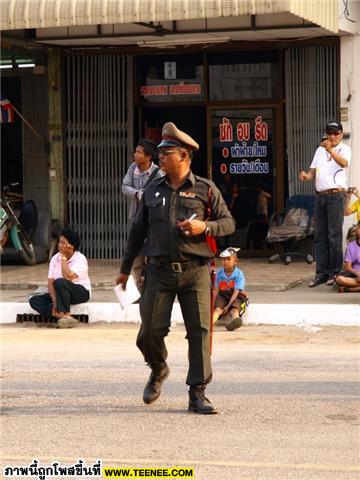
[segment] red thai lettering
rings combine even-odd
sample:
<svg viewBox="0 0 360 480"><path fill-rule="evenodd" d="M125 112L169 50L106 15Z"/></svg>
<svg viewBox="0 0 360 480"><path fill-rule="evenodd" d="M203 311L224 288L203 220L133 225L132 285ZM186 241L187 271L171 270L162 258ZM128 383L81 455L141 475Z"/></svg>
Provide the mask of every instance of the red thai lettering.
<svg viewBox="0 0 360 480"><path fill-rule="evenodd" d="M250 139L250 123L248 122L239 122L237 125L237 139L240 141L246 140L244 141L246 141Z"/></svg>
<svg viewBox="0 0 360 480"><path fill-rule="evenodd" d="M176 84L170 85L169 90L169 94L172 95L199 95L201 92L201 85L199 84L186 84L183 82L178 83L180 84Z"/></svg>
<svg viewBox="0 0 360 480"><path fill-rule="evenodd" d="M255 138L257 141L264 140L268 140L268 127L267 123L262 121L262 116L259 116L255 118Z"/></svg>
<svg viewBox="0 0 360 480"><path fill-rule="evenodd" d="M222 123L219 124L220 136L220 142L229 142L233 141L233 128L229 120L225 116L222 120Z"/></svg>
<svg viewBox="0 0 360 480"><path fill-rule="evenodd" d="M164 95L168 95L168 86L166 85L159 85L155 86L144 86L140 87L140 95L143 96L153 96Z"/></svg>

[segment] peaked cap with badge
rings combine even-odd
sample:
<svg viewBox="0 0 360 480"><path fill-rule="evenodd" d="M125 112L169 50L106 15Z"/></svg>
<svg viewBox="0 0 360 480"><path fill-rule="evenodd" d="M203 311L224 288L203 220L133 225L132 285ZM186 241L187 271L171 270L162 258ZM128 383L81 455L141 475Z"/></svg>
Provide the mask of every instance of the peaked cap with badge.
<svg viewBox="0 0 360 480"><path fill-rule="evenodd" d="M178 129L175 124L171 122L168 122L163 125L162 132L162 140L158 147L158 148L169 147L183 147L193 151L199 150L199 145L194 139L184 132Z"/></svg>

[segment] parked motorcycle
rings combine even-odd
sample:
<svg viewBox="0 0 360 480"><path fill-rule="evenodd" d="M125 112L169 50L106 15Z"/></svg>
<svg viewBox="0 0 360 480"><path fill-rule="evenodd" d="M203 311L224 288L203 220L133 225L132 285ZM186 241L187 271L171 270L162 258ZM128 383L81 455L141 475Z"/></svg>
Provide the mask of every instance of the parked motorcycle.
<svg viewBox="0 0 360 480"><path fill-rule="evenodd" d="M35 251L33 244L24 228L16 216L10 204L9 192L10 188L18 184L14 183L9 186L4 186L1 197L0 220L0 253L2 254L4 250L3 249L8 240L9 236L14 247L25 262L29 265L34 265L37 263ZM32 207L36 208L35 205Z"/></svg>

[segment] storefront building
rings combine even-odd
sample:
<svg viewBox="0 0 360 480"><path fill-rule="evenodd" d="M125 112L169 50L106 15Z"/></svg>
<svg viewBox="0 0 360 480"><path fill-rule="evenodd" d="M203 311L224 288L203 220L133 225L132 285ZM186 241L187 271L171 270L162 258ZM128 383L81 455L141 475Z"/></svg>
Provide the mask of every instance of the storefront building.
<svg viewBox="0 0 360 480"><path fill-rule="evenodd" d="M352 53L359 43L356 27L351 24L352 31L339 30L338 15L341 1L320 0L321 8L309 7L315 2L249 2L239 1L199 2L197 11L186 2L144 2L136 7L134 2L102 2L102 12L94 11L90 2L47 2L57 8L46 12L45 3L28 0L25 4L41 4L42 8L26 18L15 9L7 10L10 27L3 28L10 42L19 28L19 18L23 18L23 40L30 31L31 44L46 52L45 75L47 86L41 108L49 112L48 135L51 146L50 153L35 171L35 163L26 160L26 144L22 153L25 174L24 190L27 197L36 192L43 203L50 199L53 218L69 224L81 232L85 253L91 258L121 258L126 239L127 205L121 194L121 181L131 161L136 140L144 136L160 141L162 123L171 121L195 138L201 147L193 159L193 172L214 180L223 193L236 220L237 230L231 241L242 247L243 254L256 255L264 253L268 214L283 207L285 199L294 194L314 194L314 186L298 182L298 171L308 168L326 123L337 118L343 122L346 140L355 152L360 150L358 141L352 135L360 121L355 85L359 74L359 64ZM349 183L360 186L360 168L351 166ZM349 4L347 14L360 21L359 9ZM41 195L36 184L40 177L43 188ZM6 72L5 79L14 77L13 72ZM32 80L39 85L39 75Z"/></svg>

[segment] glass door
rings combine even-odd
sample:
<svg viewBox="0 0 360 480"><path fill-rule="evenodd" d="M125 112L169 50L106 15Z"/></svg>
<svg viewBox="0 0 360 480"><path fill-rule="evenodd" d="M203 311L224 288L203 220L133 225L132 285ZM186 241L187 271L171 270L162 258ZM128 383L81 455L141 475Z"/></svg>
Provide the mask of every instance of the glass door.
<svg viewBox="0 0 360 480"><path fill-rule="evenodd" d="M268 219L274 207L276 164L276 108L253 107L254 108L217 109L210 112L211 126L212 178L221 191L236 222L236 232L231 237L226 239L224 246L241 247L242 251L264 250L265 246L265 239L268 228Z"/></svg>
<svg viewBox="0 0 360 480"><path fill-rule="evenodd" d="M157 143L160 143L162 127L165 123L170 121L176 124L177 127L191 136L199 143L200 147L199 151L195 151L192 163L192 171L196 174L205 177L207 176L206 146L207 142L206 131L206 111L205 107L196 105L192 106L170 105L166 107L160 107L153 108L143 107L140 112L141 116L139 123L142 127L140 136L150 138Z"/></svg>

